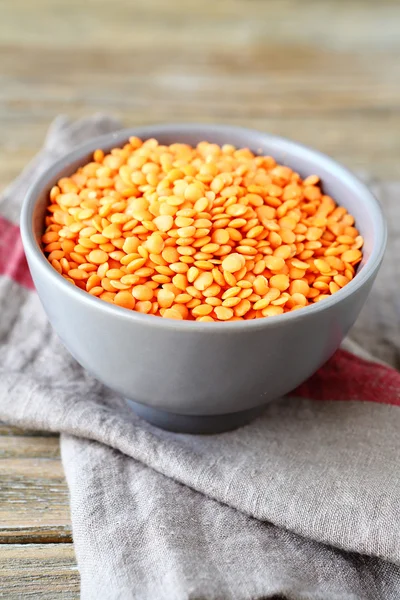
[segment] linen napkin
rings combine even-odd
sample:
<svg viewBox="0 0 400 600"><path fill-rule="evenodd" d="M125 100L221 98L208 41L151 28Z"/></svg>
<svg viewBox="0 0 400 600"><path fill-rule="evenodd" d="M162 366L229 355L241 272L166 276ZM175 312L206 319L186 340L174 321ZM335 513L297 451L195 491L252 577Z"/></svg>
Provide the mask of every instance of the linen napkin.
<svg viewBox="0 0 400 600"><path fill-rule="evenodd" d="M69 487L74 541L81 578L81 599L85 600L256 600L276 598L295 600L394 600L400 598L400 481L398 475L400 452L400 373L386 365L400 366L399 302L397 292L400 270L400 226L399 183L369 182L384 204L391 232L385 263L352 336L362 347L350 340L317 374L286 398L267 406L263 415L249 425L232 432L210 436L174 434L159 430L137 418L119 397L88 375L60 344L47 321L31 283L19 238L18 219L21 202L30 183L59 156L90 137L120 128L118 121L100 115L73 123L59 117L51 126L43 149L0 199L0 419L18 426L61 432L62 459Z"/></svg>

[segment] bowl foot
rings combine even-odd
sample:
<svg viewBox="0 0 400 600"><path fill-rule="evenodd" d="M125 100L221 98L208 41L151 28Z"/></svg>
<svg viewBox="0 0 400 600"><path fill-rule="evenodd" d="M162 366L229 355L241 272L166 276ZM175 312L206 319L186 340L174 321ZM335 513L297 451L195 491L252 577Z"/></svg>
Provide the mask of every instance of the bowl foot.
<svg viewBox="0 0 400 600"><path fill-rule="evenodd" d="M150 407L134 401L127 399L127 403L137 415L152 424L162 429L178 433L205 434L216 434L235 429L248 423L264 411L264 406L238 412L219 415L184 415L173 413Z"/></svg>

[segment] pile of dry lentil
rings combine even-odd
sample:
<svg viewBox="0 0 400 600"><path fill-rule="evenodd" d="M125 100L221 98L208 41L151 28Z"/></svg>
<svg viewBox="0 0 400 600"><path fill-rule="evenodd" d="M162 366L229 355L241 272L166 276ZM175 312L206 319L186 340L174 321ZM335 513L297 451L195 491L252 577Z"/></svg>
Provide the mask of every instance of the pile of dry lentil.
<svg viewBox="0 0 400 600"><path fill-rule="evenodd" d="M347 284L355 275L355 266L361 260L363 240L354 226L354 218L321 191L318 175L311 175L304 180L288 167L277 164L273 157L255 155L250 150L201 142L195 148L184 144L160 145L154 138L144 141L132 136L123 148L114 148L106 156L102 150L96 150L91 161L52 188L42 241L45 253L52 266L72 284L103 300L132 310L168 318L203 321L230 321L278 315L323 300Z"/></svg>

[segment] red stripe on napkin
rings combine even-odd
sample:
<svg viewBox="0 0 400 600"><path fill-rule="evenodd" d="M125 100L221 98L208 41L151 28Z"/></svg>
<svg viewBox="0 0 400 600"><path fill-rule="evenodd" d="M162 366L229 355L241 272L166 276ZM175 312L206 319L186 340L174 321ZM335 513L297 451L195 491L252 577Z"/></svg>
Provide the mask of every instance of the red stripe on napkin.
<svg viewBox="0 0 400 600"><path fill-rule="evenodd" d="M0 275L5 275L21 285L31 289L34 287L25 257L20 234L19 227L0 216Z"/></svg>
<svg viewBox="0 0 400 600"><path fill-rule="evenodd" d="M334 355L323 367L291 394L315 400L363 401L380 403L400 406L400 373L389 367L364 360L343 350L339 350Z"/></svg>

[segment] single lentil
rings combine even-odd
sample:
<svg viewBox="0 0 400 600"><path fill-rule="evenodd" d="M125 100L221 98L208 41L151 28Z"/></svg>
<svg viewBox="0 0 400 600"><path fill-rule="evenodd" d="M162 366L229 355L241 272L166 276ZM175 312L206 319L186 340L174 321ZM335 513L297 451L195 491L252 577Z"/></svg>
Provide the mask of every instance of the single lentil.
<svg viewBox="0 0 400 600"><path fill-rule="evenodd" d="M310 175L303 180L287 166L278 165L272 157L255 155L250 150L201 142L195 148L185 144L160 145L153 139L143 141L133 136L123 148L116 148L106 155L100 148L93 153L93 161L81 167L70 177L64 177L51 189L42 242L45 255L55 270L72 284L105 301L127 309L172 319L211 322L269 317L298 309L329 297L350 282L362 257L363 239L354 225L354 218L322 191L318 175Z"/></svg>

